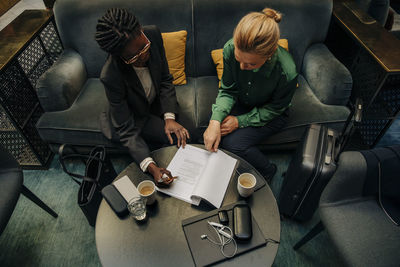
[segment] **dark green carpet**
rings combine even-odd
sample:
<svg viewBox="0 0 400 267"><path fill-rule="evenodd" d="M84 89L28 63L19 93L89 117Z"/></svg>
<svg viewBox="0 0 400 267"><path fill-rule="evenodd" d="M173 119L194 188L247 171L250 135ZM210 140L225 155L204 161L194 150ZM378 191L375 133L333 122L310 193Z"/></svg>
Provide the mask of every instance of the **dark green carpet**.
<svg viewBox="0 0 400 267"><path fill-rule="evenodd" d="M67 175L63 173L56 156L48 170L42 171L24 171L25 185L60 215L56 220L23 196L19 200L12 216L6 228L0 238L0 266L101 266L97 254L95 242L94 229L88 225L86 219L77 204L77 197L78 185L71 180ZM297 252L292 251L292 247L318 220L317 215L311 222L304 224L297 223L286 220L282 221L281 241L274 266L338 266L342 265L325 232L324 232L308 243ZM287 168L291 155L287 153L270 155L271 161L277 164L278 172L273 181L272 189L276 197L278 196L282 181L281 175ZM130 160L127 156L121 156L113 159L115 168L118 173L129 164ZM83 171L78 162L69 162L68 167L72 170Z"/></svg>

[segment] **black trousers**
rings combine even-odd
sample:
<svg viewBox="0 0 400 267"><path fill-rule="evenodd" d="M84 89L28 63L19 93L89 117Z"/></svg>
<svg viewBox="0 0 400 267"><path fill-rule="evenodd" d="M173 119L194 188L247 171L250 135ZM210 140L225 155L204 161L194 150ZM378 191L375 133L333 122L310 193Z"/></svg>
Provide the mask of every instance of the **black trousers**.
<svg viewBox="0 0 400 267"><path fill-rule="evenodd" d="M151 114L148 119L144 125L142 129L141 135L142 137L146 142L149 146L151 150L153 150L167 145L170 144L167 136L164 131L165 121L161 118L157 116ZM173 139L175 144L176 144L176 138L174 134L172 134Z"/></svg>
<svg viewBox="0 0 400 267"><path fill-rule="evenodd" d="M150 151L163 147L170 145L168 138L166 135L164 130L165 122L163 119L156 115L150 114L145 121L141 121L138 126L141 128L140 135L146 143ZM120 139L114 128L110 125L107 125L109 133L104 133L103 128L105 127L102 127L103 134L114 142L120 143ZM177 144L176 136L172 133L173 144Z"/></svg>
<svg viewBox="0 0 400 267"><path fill-rule="evenodd" d="M240 128L222 138L221 147L239 156L247 161L257 169L262 175L266 175L270 163L266 155L261 152L257 147L257 145L267 138L281 129L286 125L288 117L288 109L284 113L274 118L264 126L260 127L250 127ZM235 105L230 115L236 115L243 114L244 108Z"/></svg>

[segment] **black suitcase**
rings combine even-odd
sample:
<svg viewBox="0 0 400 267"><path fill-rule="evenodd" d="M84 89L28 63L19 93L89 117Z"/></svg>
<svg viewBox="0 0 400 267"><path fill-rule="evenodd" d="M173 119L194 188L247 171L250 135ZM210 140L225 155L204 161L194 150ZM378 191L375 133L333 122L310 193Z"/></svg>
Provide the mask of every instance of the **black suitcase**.
<svg viewBox="0 0 400 267"><path fill-rule="evenodd" d="M306 130L301 143L298 147L290 163L284 179L279 198L279 203L280 213L285 216L295 220L304 221L311 219L318 206L319 200L323 190L329 181L336 169L336 161L340 153L345 146L353 130L354 122L360 122L362 105L361 101L357 99L355 107L349 116L340 136L336 131L321 125L313 124Z"/></svg>

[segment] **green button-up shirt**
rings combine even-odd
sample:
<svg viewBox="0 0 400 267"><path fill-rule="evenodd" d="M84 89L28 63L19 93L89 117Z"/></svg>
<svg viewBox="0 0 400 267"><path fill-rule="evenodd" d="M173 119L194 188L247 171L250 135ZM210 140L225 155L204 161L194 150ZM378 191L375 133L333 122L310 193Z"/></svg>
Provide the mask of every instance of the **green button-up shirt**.
<svg viewBox="0 0 400 267"><path fill-rule="evenodd" d="M216 120L221 122L230 112L236 102L243 106L247 107L251 110L247 113L237 116L238 121L241 128L249 126L263 126L275 117L283 113L285 109L289 107L297 84L297 76L296 67L292 57L285 49L279 46L273 57L257 70L241 70L239 62L235 60L234 51L235 47L232 39L225 44L223 52L223 60L224 68L221 83L221 87L215 103L212 107L212 115L211 120Z"/></svg>

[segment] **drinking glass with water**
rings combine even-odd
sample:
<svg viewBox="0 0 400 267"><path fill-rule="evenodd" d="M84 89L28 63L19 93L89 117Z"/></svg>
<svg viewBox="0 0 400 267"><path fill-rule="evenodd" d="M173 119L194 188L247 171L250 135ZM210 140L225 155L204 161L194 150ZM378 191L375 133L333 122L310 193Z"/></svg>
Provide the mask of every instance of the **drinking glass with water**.
<svg viewBox="0 0 400 267"><path fill-rule="evenodd" d="M145 219L146 217L146 199L142 197L133 197L128 203L128 209L133 218L139 221L141 221Z"/></svg>

